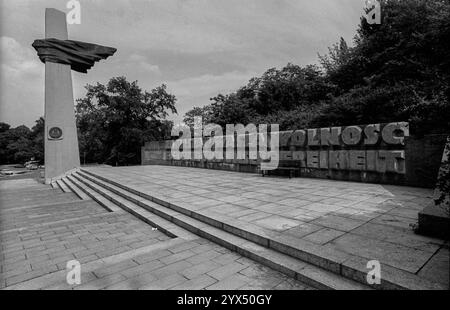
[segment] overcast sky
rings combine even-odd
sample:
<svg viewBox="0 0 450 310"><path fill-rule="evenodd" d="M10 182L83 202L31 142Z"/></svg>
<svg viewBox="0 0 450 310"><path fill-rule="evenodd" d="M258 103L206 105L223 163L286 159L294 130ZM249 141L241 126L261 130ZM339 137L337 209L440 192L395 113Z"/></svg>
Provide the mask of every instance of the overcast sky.
<svg viewBox="0 0 450 310"><path fill-rule="evenodd" d="M179 121L185 113L194 106L202 106L209 103L209 98L218 94L231 92L243 85L252 77L259 76L268 68L285 66L288 62L301 65L317 63L317 53L326 54L327 47L338 41L341 36L351 43L364 5L364 0L81 0L81 25L69 25L69 38L118 48L114 56L98 63L86 74L72 72L75 99L85 95L84 85L97 82L106 83L111 77L124 75L129 81L137 80L143 89L150 90L164 82L177 98L178 116L171 116L172 120ZM66 0L1 0L0 23L1 68L0 83L0 121L16 126L23 124L30 126L44 113L44 66L39 60L31 44L36 39L44 37L44 12L46 7L52 7L67 12Z"/></svg>

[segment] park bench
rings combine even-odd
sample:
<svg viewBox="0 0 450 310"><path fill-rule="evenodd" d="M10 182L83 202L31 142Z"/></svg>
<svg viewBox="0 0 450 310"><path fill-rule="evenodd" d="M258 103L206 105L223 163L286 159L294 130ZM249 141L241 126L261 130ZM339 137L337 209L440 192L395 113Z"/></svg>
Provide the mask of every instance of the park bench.
<svg viewBox="0 0 450 310"><path fill-rule="evenodd" d="M278 171L288 171L290 180L293 177L297 171L300 175L301 168L300 161L284 161L280 160L280 161L277 168L273 170L269 170L262 168L261 163L258 166L259 171L260 171L262 176L264 177L266 175L270 175L271 172Z"/></svg>

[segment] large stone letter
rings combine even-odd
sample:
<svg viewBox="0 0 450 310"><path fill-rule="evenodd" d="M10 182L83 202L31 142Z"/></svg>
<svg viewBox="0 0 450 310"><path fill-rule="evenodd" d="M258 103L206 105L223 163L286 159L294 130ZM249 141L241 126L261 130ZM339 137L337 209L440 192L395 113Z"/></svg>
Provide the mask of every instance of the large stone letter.
<svg viewBox="0 0 450 310"><path fill-rule="evenodd" d="M409 124L406 122L401 122L397 123L392 123L388 124L383 128L382 133L383 141L388 144L397 145L404 145L404 141L405 137L409 136Z"/></svg>
<svg viewBox="0 0 450 310"><path fill-rule="evenodd" d="M293 131L283 131L285 132L280 132L279 141L280 139L279 143L280 147L286 147L290 146L291 142L290 142Z"/></svg>
<svg viewBox="0 0 450 310"><path fill-rule="evenodd" d="M317 129L309 129L307 130L308 140L308 146L319 146L320 144L319 130Z"/></svg>
<svg viewBox="0 0 450 310"><path fill-rule="evenodd" d="M360 127L356 126L349 126L344 129L342 133L342 138L343 142L347 145L356 145L360 143L362 134L362 130Z"/></svg>
<svg viewBox="0 0 450 310"><path fill-rule="evenodd" d="M331 129L329 128L323 128L320 130L321 134L320 133L321 139L321 145L323 146L327 146L331 145L336 146L340 145L340 139L339 139L341 132L341 127L332 127Z"/></svg>
<svg viewBox="0 0 450 310"><path fill-rule="evenodd" d="M350 170L357 170L362 171L366 169L366 152L363 150L352 150L348 152L350 153L349 154Z"/></svg>
<svg viewBox="0 0 450 310"><path fill-rule="evenodd" d="M401 174L406 174L405 167L405 155L404 151L384 151L382 150L378 152L377 171L382 173L387 172L391 172Z"/></svg>
<svg viewBox="0 0 450 310"><path fill-rule="evenodd" d="M332 169L343 170L347 170L349 166L348 161L349 161L348 156L348 152L344 150L340 150L342 151L329 151L329 168Z"/></svg>
<svg viewBox="0 0 450 310"><path fill-rule="evenodd" d="M310 168L319 168L320 159L319 156L319 151L308 151L306 152L307 156L307 167Z"/></svg>
<svg viewBox="0 0 450 310"><path fill-rule="evenodd" d="M366 137L364 143L366 145L375 145L378 143L380 134L380 124L370 124L372 125L367 125L364 130L365 135Z"/></svg>
<svg viewBox="0 0 450 310"><path fill-rule="evenodd" d="M303 130L297 130L292 134L291 139L291 146L300 147L306 146L305 145L307 136L305 131Z"/></svg>

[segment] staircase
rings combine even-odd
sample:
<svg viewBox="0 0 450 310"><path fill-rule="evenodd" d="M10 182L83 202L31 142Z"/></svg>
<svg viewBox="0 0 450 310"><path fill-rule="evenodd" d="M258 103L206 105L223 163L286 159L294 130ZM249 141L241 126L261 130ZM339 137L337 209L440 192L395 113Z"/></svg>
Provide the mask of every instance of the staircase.
<svg viewBox="0 0 450 310"><path fill-rule="evenodd" d="M151 196L103 177L83 168L62 180L71 190L80 192L96 201L111 212L128 212L172 237L183 237L186 231L214 242L253 260L319 289L361 290L372 289L421 289L425 288L436 289L433 283L424 283L413 275L393 273L389 272L389 266L382 266L387 272L385 278L382 278L381 284L370 286L366 283L367 270L364 262L350 259L346 256L340 257L333 253L320 252L295 238L281 240L276 236L261 228L248 223L244 226L237 220L223 216L219 220L199 211L189 210L179 205L174 205L155 195Z"/></svg>

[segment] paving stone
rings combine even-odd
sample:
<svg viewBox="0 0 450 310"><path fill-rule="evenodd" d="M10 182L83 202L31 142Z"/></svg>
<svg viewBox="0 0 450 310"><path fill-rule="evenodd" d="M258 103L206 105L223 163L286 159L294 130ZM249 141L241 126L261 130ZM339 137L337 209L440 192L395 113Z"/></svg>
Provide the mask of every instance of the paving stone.
<svg viewBox="0 0 450 310"><path fill-rule="evenodd" d="M322 212L335 212L343 208L341 206L331 205L332 204L327 204L323 201L319 202L321 203L315 203L309 204L301 208L303 209L311 211Z"/></svg>
<svg viewBox="0 0 450 310"><path fill-rule="evenodd" d="M182 251L187 250L194 247L198 246L198 243L192 242L185 242L178 245L167 249L169 251L173 253L177 253Z"/></svg>
<svg viewBox="0 0 450 310"><path fill-rule="evenodd" d="M98 257L97 256L93 254L94 255L85 256L81 258L77 259L81 264L87 263L93 261L97 260L100 258Z"/></svg>
<svg viewBox="0 0 450 310"><path fill-rule="evenodd" d="M178 290L200 290L212 285L213 284L217 282L217 280L207 275L204 274L196 278L186 281L171 288L171 289Z"/></svg>
<svg viewBox="0 0 450 310"><path fill-rule="evenodd" d="M104 251L97 252L95 253L98 257L102 258L125 252L130 250L133 249L127 246L123 246L125 247L117 247L119 248L114 247ZM140 247L133 247L135 249Z"/></svg>
<svg viewBox="0 0 450 310"><path fill-rule="evenodd" d="M417 249L434 253L441 247L444 242L443 240L436 239L411 233L412 229L410 228L406 229L401 227L371 223L367 223L359 227L352 231L352 234L355 234L366 237L386 241L404 246L415 248Z"/></svg>
<svg viewBox="0 0 450 310"><path fill-rule="evenodd" d="M432 253L427 252L384 241L377 240L348 233L336 239L330 243L324 246L351 254L366 258L368 260L377 260L381 262L388 261L390 266L410 272L415 273L432 257Z"/></svg>
<svg viewBox="0 0 450 310"><path fill-rule="evenodd" d="M100 269L94 271L94 274L99 278L100 278L111 275L112 274L118 273L124 270L134 267L138 266L138 264L133 261L129 260L123 262L104 267Z"/></svg>
<svg viewBox="0 0 450 310"><path fill-rule="evenodd" d="M263 243L271 239L306 251L321 260L316 262L339 272L341 264L355 255L380 256L382 262L399 268L400 262L404 261L409 273L422 263L421 272L432 274L444 268L440 256L430 257L441 244L436 242L414 237L409 228L419 207L430 200L430 190L368 184L296 178L291 180L272 178L260 178L254 175L186 168L153 166L114 168L87 168L123 185L132 187L135 194L142 192L150 193L167 205L171 203L210 217L209 222L221 221L229 231ZM266 287L283 278L279 273L272 270L258 272L251 268L260 265L191 234L186 236L183 230L173 226L181 236L195 240L195 245L190 244L146 253L131 252L132 248L141 249L164 242L168 237L158 232L149 231L149 226L126 213L116 214L107 213L95 203L79 205L74 203L75 195L69 197L62 193L49 197L35 185L20 201L9 195L8 207L13 209L4 213L4 205L0 206L0 216L10 221L2 230L13 229L5 235L1 231L2 249L9 246L12 254L0 257L1 272L13 263L40 264L54 264L53 260L74 254L84 264L96 263L99 258L122 257L109 265L129 260L137 264L130 268L125 268L131 278L122 279L118 277L116 288L150 288L160 286L169 288L189 280L179 273L192 268L191 280L198 278L207 279L201 269L194 272L196 266L209 265L212 270L206 271L220 273L218 264L243 263L244 269L210 286L235 288L244 282L249 288ZM244 243L238 243L226 233L213 230L226 243L241 247ZM138 273L149 274L143 278L145 284L138 281L126 283L130 279L142 276ZM340 230L351 231L355 237L339 236ZM273 288L289 287L289 283L283 280ZM36 280L47 277L38 276L32 280L24 280L23 287ZM61 268L65 262L61 262L51 268ZM21 229L31 225L34 229L26 231ZM190 251L197 254L188 257L183 257ZM30 249L30 257L25 256L25 249ZM39 205L50 199L53 204ZM215 207L214 211L205 210L206 207ZM260 281L264 277L268 279L266 284ZM106 285L112 287L116 282L112 281ZM366 243L353 238L370 240ZM378 225L389 227L383 231ZM209 228L205 228L205 232L214 232ZM97 287L107 287L98 282ZM441 274L448 274L448 268ZM162 285L160 280L165 280L166 284ZM401 270L385 265L393 270ZM14 214L18 215L13 223ZM419 252L410 253L411 249Z"/></svg>
<svg viewBox="0 0 450 310"><path fill-rule="evenodd" d="M60 281L51 285L50 285L45 281L43 281L43 285L42 285L41 289L50 290L69 290L73 289L79 285L75 284L71 284L73 285L68 284L65 276L62 276ZM81 283L80 285L84 284L82 283L87 283L98 279L97 278L93 273L90 273L82 272L80 277Z"/></svg>
<svg viewBox="0 0 450 310"><path fill-rule="evenodd" d="M418 290L444 290L449 288L446 285L419 277L412 273L381 263L381 282L386 289L395 290L401 289ZM341 271L344 276L351 279L355 279L358 278L363 284L366 280L367 272L367 259L357 256L353 256L342 264L342 268ZM374 286L377 288L378 284Z"/></svg>
<svg viewBox="0 0 450 310"><path fill-rule="evenodd" d="M323 228L320 226L308 223L303 223L293 228L287 230L283 232L283 233L291 235L300 238L313 233Z"/></svg>
<svg viewBox="0 0 450 310"><path fill-rule="evenodd" d="M119 272L128 278L130 278L138 276L138 275L150 272L153 270L163 267L165 264L157 260L154 260L140 265L125 269Z"/></svg>
<svg viewBox="0 0 450 310"><path fill-rule="evenodd" d="M233 262L242 257L239 254L231 252L232 253L226 253L220 256L215 257L213 260L213 261L218 263L221 265L225 265ZM219 249L215 250L218 251L218 250Z"/></svg>
<svg viewBox="0 0 450 310"><path fill-rule="evenodd" d="M207 273L209 275L213 277L218 280L221 280L234 274L246 268L247 266L241 264L236 262L235 262L228 264Z"/></svg>
<svg viewBox="0 0 450 310"><path fill-rule="evenodd" d="M157 278L150 273L146 273L135 277L126 279L126 280L116 283L110 286L105 287L106 290L136 290L156 280L156 279Z"/></svg>
<svg viewBox="0 0 450 310"><path fill-rule="evenodd" d="M196 264L213 259L214 258L221 255L221 253L214 250L212 250L192 256L185 260L193 264Z"/></svg>
<svg viewBox="0 0 450 310"><path fill-rule="evenodd" d="M448 288L450 288L449 283L449 275L445 271L450 264L449 260L450 254L448 248L441 248L430 260L419 272L418 275L422 277L431 281L435 281L441 283Z"/></svg>
<svg viewBox="0 0 450 310"><path fill-rule="evenodd" d="M257 211L250 214L238 217L238 219L244 221L253 222L261 219L270 217L273 214L266 212L261 212Z"/></svg>
<svg viewBox="0 0 450 310"><path fill-rule="evenodd" d="M253 279L257 279L274 277L278 275L279 275L279 273L267 267L257 264L253 264L250 266L248 266L240 271L238 272L241 274Z"/></svg>
<svg viewBox="0 0 450 310"><path fill-rule="evenodd" d="M212 245L210 244L205 244L201 245L194 247L190 249L192 252L197 254L206 252L212 249Z"/></svg>
<svg viewBox="0 0 450 310"><path fill-rule="evenodd" d="M308 235L303 237L303 239L312 242L322 245L327 243L345 234L345 232L340 231L328 228L324 228L320 230L319 230Z"/></svg>
<svg viewBox="0 0 450 310"><path fill-rule="evenodd" d="M188 279L193 279L201 275L209 272L213 270L216 270L222 266L222 265L214 261L208 261L201 263L188 268L182 271L180 271L180 275L181 274Z"/></svg>
<svg viewBox="0 0 450 310"><path fill-rule="evenodd" d="M247 290L272 290L278 285L279 285L286 280L286 277L280 277L261 278L256 280L254 280L241 287L240 288L240 289Z"/></svg>
<svg viewBox="0 0 450 310"><path fill-rule="evenodd" d="M24 261L20 261L16 263L1 264L1 266L2 272L6 272L11 271L15 269L31 268L31 264L27 261L26 260Z"/></svg>
<svg viewBox="0 0 450 310"><path fill-rule="evenodd" d="M152 275L156 276L158 278L163 278L175 273L181 272L183 270L187 269L192 266L192 263L191 263L187 261L180 261L157 269L152 272Z"/></svg>
<svg viewBox="0 0 450 310"><path fill-rule="evenodd" d="M297 209L299 208L307 205L311 203L310 202L296 198L289 198L278 201L277 202L277 203L288 206L295 207L295 209Z"/></svg>
<svg viewBox="0 0 450 310"><path fill-rule="evenodd" d="M327 215L310 222L310 223L323 226L337 230L344 231L348 232L364 224L366 222L357 220L331 215Z"/></svg>
<svg viewBox="0 0 450 310"><path fill-rule="evenodd" d="M87 283L82 283L82 284L75 287L74 286L74 290L97 290L106 288L111 286L126 279L126 277L120 274L112 274L105 277L91 281Z"/></svg>
<svg viewBox="0 0 450 310"><path fill-rule="evenodd" d="M416 224L417 220L412 220L412 219L394 215L390 214L386 214L379 216L372 220L371 222L373 223L380 224L397 227L401 228L408 229L413 225Z"/></svg>
<svg viewBox="0 0 450 310"><path fill-rule="evenodd" d="M252 214L258 212L253 209L251 209L249 207L251 206L247 206L250 209L245 209L240 211L230 213L229 215L233 217L239 218L244 216ZM239 204L237 205L243 206L243 201L240 201L236 203ZM251 201L250 199L249 201Z"/></svg>
<svg viewBox="0 0 450 310"><path fill-rule="evenodd" d="M27 273L33 271L32 267L29 264L21 267L10 268L9 270L2 270L2 273L0 273L0 278L3 279L10 278L10 277L19 275ZM35 270L38 268L34 269Z"/></svg>
<svg viewBox="0 0 450 310"><path fill-rule="evenodd" d="M207 287L205 288L208 290L235 290L240 288L244 286L251 281L250 279L242 275L236 274L217 282L214 284Z"/></svg>
<svg viewBox="0 0 450 310"><path fill-rule="evenodd" d="M289 229L293 227L295 227L303 223L299 221L279 216L274 215L254 222L256 224L266 228L272 229L277 231L281 231Z"/></svg>
<svg viewBox="0 0 450 310"><path fill-rule="evenodd" d="M325 215L327 213L322 212L312 211L303 209L299 209L296 216L294 218L301 221L306 222L310 222L321 217Z"/></svg>
<svg viewBox="0 0 450 310"><path fill-rule="evenodd" d="M178 274L173 274L162 278L155 280L157 281L152 281L152 282L139 288L139 289L144 290L164 290L180 284L189 280Z"/></svg>
<svg viewBox="0 0 450 310"><path fill-rule="evenodd" d="M43 268L29 272L22 274L10 277L5 279L7 287L8 286L9 286L22 282L42 276L52 272L57 271L57 267L54 265L50 265Z"/></svg>
<svg viewBox="0 0 450 310"><path fill-rule="evenodd" d="M186 251L178 252L178 253L167 256L160 258L159 257L159 261L166 265L179 261L184 260L197 254L192 251L193 250L184 250Z"/></svg>
<svg viewBox="0 0 450 310"><path fill-rule="evenodd" d="M291 279L286 279L279 284L272 288L275 290L311 290L311 287L300 283L298 281L294 281Z"/></svg>
<svg viewBox="0 0 450 310"><path fill-rule="evenodd" d="M221 205L214 207L208 208L208 210L222 214L226 214L247 210L247 208L236 205L228 204L223 204L225 205ZM230 197L220 198L221 201L230 202L238 201L240 199L239 197L235 197L229 196ZM231 200L233 201L226 201L228 200L232 199Z"/></svg>

